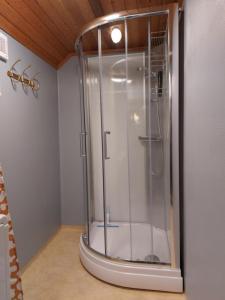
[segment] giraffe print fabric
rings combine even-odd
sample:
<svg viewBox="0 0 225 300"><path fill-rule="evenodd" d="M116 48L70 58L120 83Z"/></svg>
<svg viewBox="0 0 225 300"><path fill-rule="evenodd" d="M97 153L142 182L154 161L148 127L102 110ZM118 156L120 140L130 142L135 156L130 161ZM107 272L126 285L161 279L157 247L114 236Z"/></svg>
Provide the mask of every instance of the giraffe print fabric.
<svg viewBox="0 0 225 300"><path fill-rule="evenodd" d="M7 195L5 190L5 186L4 181L2 169L0 164L0 214L2 214L6 215L8 219L9 233L8 232L9 240L9 251L10 273L10 290L11 300L23 300L23 294L21 280L19 269L19 265L17 256L15 240L10 213L9 214Z"/></svg>

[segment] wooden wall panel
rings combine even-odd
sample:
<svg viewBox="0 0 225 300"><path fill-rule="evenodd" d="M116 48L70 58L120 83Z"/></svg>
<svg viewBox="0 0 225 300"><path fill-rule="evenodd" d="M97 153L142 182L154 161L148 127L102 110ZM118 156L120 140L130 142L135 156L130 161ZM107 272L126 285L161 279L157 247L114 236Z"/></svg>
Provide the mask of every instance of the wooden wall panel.
<svg viewBox="0 0 225 300"><path fill-rule="evenodd" d="M124 10L147 7L175 2L175 0L1 0L0 7L0 22L1 28L7 32L17 40L42 58L56 68L60 66L70 57L75 54L74 49L74 44L77 36L84 25L100 16ZM86 46L89 51L96 49L96 36L94 33L89 35ZM103 43L104 49L112 46L109 35L106 31L103 36ZM135 41L140 41L140 37L134 37L131 44L135 45ZM154 24L155 28L162 26L162 20L158 20L158 24ZM180 6L184 0L178 0ZM133 25L135 35L135 24ZM119 47L113 45L115 49ZM141 26L139 21L138 26Z"/></svg>

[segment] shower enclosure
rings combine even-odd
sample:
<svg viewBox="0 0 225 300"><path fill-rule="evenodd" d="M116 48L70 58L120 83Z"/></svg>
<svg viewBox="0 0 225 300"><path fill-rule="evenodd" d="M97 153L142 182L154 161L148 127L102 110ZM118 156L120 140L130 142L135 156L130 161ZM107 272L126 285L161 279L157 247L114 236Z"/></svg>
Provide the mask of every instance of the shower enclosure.
<svg viewBox="0 0 225 300"><path fill-rule="evenodd" d="M84 170L84 189L86 201L86 230L80 238L80 254L83 265L96 276L111 283L129 287L182 292L182 280L180 268L179 204L178 99L178 5L174 4L147 10L127 11L110 15L97 19L85 28L76 41L76 48L79 52L81 85L82 129L80 139ZM119 29L122 35L121 40L116 44L111 40L110 33L115 28Z"/></svg>

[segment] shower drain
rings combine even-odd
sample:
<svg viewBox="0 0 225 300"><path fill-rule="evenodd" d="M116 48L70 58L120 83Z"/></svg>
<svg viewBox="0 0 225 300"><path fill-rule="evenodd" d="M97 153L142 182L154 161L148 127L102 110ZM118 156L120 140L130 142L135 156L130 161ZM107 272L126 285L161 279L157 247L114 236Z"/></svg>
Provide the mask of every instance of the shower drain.
<svg viewBox="0 0 225 300"><path fill-rule="evenodd" d="M148 254L150 255L145 256L145 261L150 262L156 263L160 262L160 260L158 256L153 254Z"/></svg>

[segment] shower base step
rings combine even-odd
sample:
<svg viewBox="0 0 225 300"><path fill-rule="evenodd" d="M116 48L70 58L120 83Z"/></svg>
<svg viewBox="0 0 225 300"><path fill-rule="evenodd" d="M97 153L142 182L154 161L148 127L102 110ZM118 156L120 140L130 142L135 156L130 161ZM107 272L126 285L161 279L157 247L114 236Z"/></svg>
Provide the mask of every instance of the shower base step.
<svg viewBox="0 0 225 300"><path fill-rule="evenodd" d="M80 255L81 261L84 267L92 274L96 277L106 282L117 285L125 287L140 289L154 290L180 293L183 292L183 281L180 269L171 268L167 266L155 265L144 263L126 262L113 260L97 253L86 246L83 240L83 238L81 235L80 244Z"/></svg>

